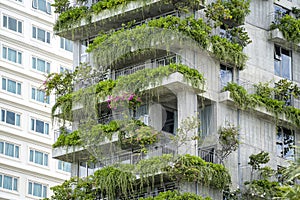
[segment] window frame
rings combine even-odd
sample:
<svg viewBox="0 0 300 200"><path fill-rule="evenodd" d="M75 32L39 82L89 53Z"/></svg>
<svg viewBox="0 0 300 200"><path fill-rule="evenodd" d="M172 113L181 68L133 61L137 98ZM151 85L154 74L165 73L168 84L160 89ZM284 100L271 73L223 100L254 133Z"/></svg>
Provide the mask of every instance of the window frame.
<svg viewBox="0 0 300 200"><path fill-rule="evenodd" d="M40 11L49 15L52 15L52 10L51 6L52 2L49 0L45 0L45 2L46 10L42 10L40 7L42 6L39 6L39 1L41 0L32 0L32 5L31 7L36 10Z"/></svg>
<svg viewBox="0 0 300 200"><path fill-rule="evenodd" d="M0 189L3 190L14 192L19 192L19 177L13 176L8 174L2 173L0 173ZM5 176L11 178L12 180L11 188L13 189L4 188L4 182ZM16 180L16 184L15 183ZM16 189L15 188L16 185Z"/></svg>
<svg viewBox="0 0 300 200"><path fill-rule="evenodd" d="M36 87L32 86L31 89L31 100L32 100L42 103L46 104L50 104L50 96L47 96L45 91L41 90ZM43 101L38 100L38 94L39 92L43 93L44 99L43 97ZM34 95L34 99L33 97Z"/></svg>
<svg viewBox="0 0 300 200"><path fill-rule="evenodd" d="M27 194L34 197L38 197L47 198L48 190L48 186L49 185L38 182L30 180L28 180L27 185ZM42 190L41 191L41 196L35 195L34 194L34 190L35 192L34 187L36 185L40 185ZM45 191L46 188L46 193ZM30 186L31 183L31 187ZM31 189L31 192L30 190Z"/></svg>
<svg viewBox="0 0 300 200"><path fill-rule="evenodd" d="M279 45L275 44L274 45L274 75L290 80L293 80L293 63L292 54L292 50L290 50ZM283 61L283 56L281 55L284 55L288 57L290 57L290 65L288 71L289 69L289 77L286 77L284 74L285 68ZM278 75L276 68L279 67L279 68L280 71ZM283 51L288 52L288 55L284 53L283 52ZM277 64L278 66L276 66Z"/></svg>
<svg viewBox="0 0 300 200"><path fill-rule="evenodd" d="M7 61L18 65L22 65L23 57L22 59L23 53L24 52L19 51L16 49L9 47L5 45L2 45L2 49L1 47L2 53L2 59L6 60ZM9 59L9 53L8 55L9 50L11 51L15 51L16 62L12 60ZM5 53L5 58L4 55L4 51ZM6 49L5 51L3 50Z"/></svg>
<svg viewBox="0 0 300 200"><path fill-rule="evenodd" d="M219 74L220 82L220 86L222 90L224 86L225 87L229 82L233 82L234 76L234 70L233 68L226 65L220 64ZM222 76L221 72L228 73L226 72L231 72L231 80L226 82L227 81L223 79L225 78L226 79L228 74L225 74L225 76ZM227 82L226 83L226 84L223 83Z"/></svg>
<svg viewBox="0 0 300 200"><path fill-rule="evenodd" d="M3 14L2 17L2 27L10 31L11 31L15 32L19 34L23 34L23 21L18 19L6 14ZM16 22L16 30L10 29L9 26L9 18L15 20ZM21 23L21 32L20 32L19 28L20 29L19 23ZM6 27L5 25L6 23ZM5 18L7 19L4 19Z"/></svg>
<svg viewBox="0 0 300 200"><path fill-rule="evenodd" d="M67 173L71 173L71 163L59 160L58 159L57 165L57 169L60 171ZM69 164L70 166L70 171L66 170L68 167L65 166Z"/></svg>
<svg viewBox="0 0 300 200"><path fill-rule="evenodd" d="M49 123L39 119L32 117L30 119L30 131L44 135L45 135L49 136L50 126L50 124ZM41 132L37 131L37 121L42 122L43 124L43 132Z"/></svg>
<svg viewBox="0 0 300 200"><path fill-rule="evenodd" d="M45 73L49 74L51 71L51 62L48 61L40 58L38 57L32 56L31 59L31 68L36 71L43 73ZM38 61L43 62L45 63L44 67L45 69L44 71L40 69L42 68L38 65Z"/></svg>
<svg viewBox="0 0 300 200"><path fill-rule="evenodd" d="M9 110L2 108L0 109L1 111L0 119L1 123L3 123L14 126L19 127L21 127L21 115L20 113ZM8 123L7 120L7 112L13 113L15 115L14 118L14 124ZM4 113L4 119L3 116L3 111Z"/></svg>
<svg viewBox="0 0 300 200"><path fill-rule="evenodd" d="M4 156L16 159L20 159L20 145L14 144L16 143L11 143L4 140L0 140L0 145L2 142L2 148L4 149L1 149L1 144L0 147L0 154ZM13 145L13 156L8 155L6 151L7 150L6 146L9 145Z"/></svg>
<svg viewBox="0 0 300 200"><path fill-rule="evenodd" d="M32 33L31 37L36 40L47 44L51 44L51 35L50 31L48 31L44 29L37 26L32 25ZM42 32L40 31L44 32L44 39L41 39L41 36L39 34Z"/></svg>
<svg viewBox="0 0 300 200"><path fill-rule="evenodd" d="M10 93L17 95L20 95L21 97L22 93L22 83L6 77L2 77L1 81L2 87L1 85L2 90L3 90ZM15 88L16 93L13 92L8 90L9 86L8 88L8 82L10 81L15 82L16 85ZM4 79L5 81L5 86L4 83Z"/></svg>
<svg viewBox="0 0 300 200"><path fill-rule="evenodd" d="M72 41L62 37L60 37L60 48L70 52L73 52L73 42ZM69 45L66 45L67 41L68 42L69 42L71 46L71 49L65 47Z"/></svg>
<svg viewBox="0 0 300 200"><path fill-rule="evenodd" d="M281 127L277 127L276 132L276 155L281 158L289 160L295 160L295 147L294 147L296 143L295 138L295 131L279 126ZM288 143L284 143L287 141L285 141L286 135L289 135L288 139L292 139L292 144ZM289 151L287 152L285 152L285 145L288 145ZM292 156L288 155L291 150L292 152ZM281 151L279 153L279 146ZM280 133L280 137L279 135Z"/></svg>
<svg viewBox="0 0 300 200"><path fill-rule="evenodd" d="M37 150L33 148L29 148L29 159L28 159L30 163L36 165L45 167L49 167L49 156L50 154L43 151ZM36 161L36 153L41 153L42 155L42 164L41 164L37 162ZM33 152L33 154L30 153Z"/></svg>

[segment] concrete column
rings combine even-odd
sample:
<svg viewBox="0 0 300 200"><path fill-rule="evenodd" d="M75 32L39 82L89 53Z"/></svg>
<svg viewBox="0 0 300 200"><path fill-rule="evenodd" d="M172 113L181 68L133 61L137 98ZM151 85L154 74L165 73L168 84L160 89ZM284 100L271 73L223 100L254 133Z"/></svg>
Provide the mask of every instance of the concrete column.
<svg viewBox="0 0 300 200"><path fill-rule="evenodd" d="M181 90L176 92L178 105L178 128L180 128L182 122L189 117L197 117L197 96L194 91L191 90L187 88L182 88ZM186 154L197 155L197 150L196 141L190 139L195 135L197 135L198 130L196 129L187 133L187 141L183 144L179 146L178 153L181 154Z"/></svg>

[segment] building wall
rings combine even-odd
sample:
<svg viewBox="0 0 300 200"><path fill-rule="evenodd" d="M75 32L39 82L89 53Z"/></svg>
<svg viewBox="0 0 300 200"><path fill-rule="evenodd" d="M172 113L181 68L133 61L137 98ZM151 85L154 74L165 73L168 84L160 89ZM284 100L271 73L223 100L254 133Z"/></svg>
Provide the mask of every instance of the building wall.
<svg viewBox="0 0 300 200"><path fill-rule="evenodd" d="M61 66L72 70L72 52L60 48L60 37L54 35L52 29L56 16L52 7L51 14L33 8L31 0L16 1L6 0L0 1L0 73L1 84L0 93L0 108L20 114L20 126L13 125L0 121L0 142L6 142L19 146L19 158L14 158L0 153L0 175L4 176L6 175L17 178L17 191L6 189L0 186L0 199L38 199L38 197L28 194L29 181L35 182L47 186L47 196L50 197L51 193L50 187L61 183L70 176L70 173L58 169L58 161L52 158L52 154L51 150L54 139L53 133L54 129L50 116L51 108L55 101L54 95L50 97L50 104L42 103L32 99L32 87L41 88L47 74L32 68L32 56L38 58L50 63L50 73L54 72L59 73ZM40 165L29 161L30 153L30 148L48 154L48 166ZM22 60L21 64L12 62L3 57L3 46L16 50L22 53ZM21 95L14 94L3 89L2 78L14 80L21 84ZM4 27L4 16L13 17L22 23L22 34ZM31 130L31 118L43 121L49 125L49 135L43 134ZM32 26L45 30L50 33L50 44L43 42L32 37ZM55 1L49 1L51 4Z"/></svg>

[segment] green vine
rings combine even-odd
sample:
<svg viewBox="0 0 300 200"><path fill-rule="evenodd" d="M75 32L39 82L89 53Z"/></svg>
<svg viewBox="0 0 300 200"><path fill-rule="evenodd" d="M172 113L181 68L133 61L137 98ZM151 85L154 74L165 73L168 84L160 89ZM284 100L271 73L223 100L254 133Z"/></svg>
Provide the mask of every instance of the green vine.
<svg viewBox="0 0 300 200"><path fill-rule="evenodd" d="M181 193L175 190L176 191L168 191L159 193L158 196L153 197L141 198L139 199L144 200L142 199L147 200L181 200L211 200L211 198L209 197L205 197L205 198L201 196L195 195L197 194L192 193L184 192L186 193Z"/></svg>
<svg viewBox="0 0 300 200"><path fill-rule="evenodd" d="M273 23L270 27L271 29L275 29L278 28L283 34L284 38L286 38L286 40L295 44L296 44L300 43L300 19L295 18L289 15L286 15L279 19L279 23L277 24Z"/></svg>
<svg viewBox="0 0 300 200"><path fill-rule="evenodd" d="M109 166L98 170L92 175L83 179L79 178L72 178L61 185L57 186L51 188L54 194L51 198L52 200L59 199L61 200L74 198L77 199L87 199L84 197L94 197L98 194L109 199L115 199L118 197L124 197L125 199L137 193L138 187L142 188L151 182L145 180L152 177L152 181L154 181L153 177L160 173L168 176L174 180L186 182L197 182L218 189L222 189L230 183L230 176L224 166L218 164L208 163L198 157L189 155L183 155L179 157L172 158L172 155L163 155L158 157L154 157L140 161L134 165L128 165L121 164L114 166ZM146 199L160 199L164 198L177 199L204 199L199 196L187 193L181 195L177 192L160 193L158 197L150 198ZM163 184L164 179L161 179L161 184ZM140 177L136 176L137 173ZM210 198L204 198L208 200ZM142 189L139 191L143 192Z"/></svg>
<svg viewBox="0 0 300 200"><path fill-rule="evenodd" d="M70 133L67 132L64 128L60 128L60 135L57 140L52 146L54 148L65 146L78 146L82 145L82 140L80 138L80 134L78 130L74 131Z"/></svg>
<svg viewBox="0 0 300 200"><path fill-rule="evenodd" d="M273 113L276 119L283 114L291 123L297 127L300 127L300 110L294 107L287 104L288 100L290 100L286 98L293 96L298 99L299 95L299 88L291 82L284 80L275 83L276 88L271 88L268 83L262 83L255 85L256 93L252 94L248 94L248 93L243 87L238 85L235 83L228 83L228 85L224 87L224 91L230 91L230 95L237 105L243 109L253 108L260 107L265 107L267 111ZM276 97L276 99L273 98Z"/></svg>

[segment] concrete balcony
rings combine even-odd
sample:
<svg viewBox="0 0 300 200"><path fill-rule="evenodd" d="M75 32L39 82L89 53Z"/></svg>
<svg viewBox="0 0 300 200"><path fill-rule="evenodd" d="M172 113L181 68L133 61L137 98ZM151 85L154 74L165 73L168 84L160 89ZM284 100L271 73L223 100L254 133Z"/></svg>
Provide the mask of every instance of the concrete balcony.
<svg viewBox="0 0 300 200"><path fill-rule="evenodd" d="M282 32L277 28L273 30L270 30L269 33L269 40L275 43L280 45L287 46L289 47L291 44L291 42L287 41L284 37ZM294 44L294 45L299 52L300 50L300 43L296 44Z"/></svg>
<svg viewBox="0 0 300 200"><path fill-rule="evenodd" d="M110 9L101 11L98 15L93 14L90 22L84 19L81 21L80 25L74 26L72 27L73 31L66 30L62 30L56 33L56 34L64 37L71 40L75 40L92 36L96 36L101 31L107 31L121 27L122 24L126 24L134 20L137 21L142 21L148 18L153 18L151 17L158 16L175 10L178 8L174 5L177 3L185 4L193 9L198 10L204 8L204 1L199 5L195 5L189 6L189 1L184 1L174 0L170 3L169 1L163 0L147 0L145 1L132 1L125 5L120 5L115 8Z"/></svg>

